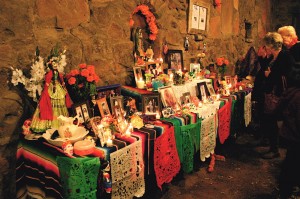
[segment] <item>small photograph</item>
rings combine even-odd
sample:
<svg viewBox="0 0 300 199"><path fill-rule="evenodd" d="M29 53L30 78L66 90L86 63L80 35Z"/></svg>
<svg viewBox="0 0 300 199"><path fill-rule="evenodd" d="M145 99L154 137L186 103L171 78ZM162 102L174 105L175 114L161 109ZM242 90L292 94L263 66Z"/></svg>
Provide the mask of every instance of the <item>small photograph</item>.
<svg viewBox="0 0 300 199"><path fill-rule="evenodd" d="M201 72L200 64L198 63L191 63L190 66L190 72L192 72L196 73Z"/></svg>
<svg viewBox="0 0 300 199"><path fill-rule="evenodd" d="M177 110L180 109L180 105L177 100L175 96L174 92L171 86L164 86L166 87L162 87L158 88L158 92L160 93L161 97L164 107L172 107L173 110Z"/></svg>
<svg viewBox="0 0 300 199"><path fill-rule="evenodd" d="M90 118L90 113L88 102L84 103L74 104L73 107L73 115L78 117L79 123L83 123L89 120Z"/></svg>
<svg viewBox="0 0 300 199"><path fill-rule="evenodd" d="M80 106L78 106L75 108L77 119L78 117L78 122L80 123L84 123L84 119L82 110Z"/></svg>
<svg viewBox="0 0 300 199"><path fill-rule="evenodd" d="M102 118L106 116L111 116L110 110L108 105L107 102L106 98L101 98L96 100L100 113Z"/></svg>
<svg viewBox="0 0 300 199"><path fill-rule="evenodd" d="M199 92L199 96L198 96L201 101L205 100L209 96L209 92L207 87L206 82L199 82L201 83L197 83L198 90Z"/></svg>
<svg viewBox="0 0 300 199"><path fill-rule="evenodd" d="M141 96L143 97L142 103L143 107L143 112L146 114L154 114L159 113L160 115L161 109L161 102L159 94L156 94L152 95L145 95Z"/></svg>
<svg viewBox="0 0 300 199"><path fill-rule="evenodd" d="M191 97L190 92L185 92L187 93L183 93L180 99L181 99L181 105L191 103Z"/></svg>

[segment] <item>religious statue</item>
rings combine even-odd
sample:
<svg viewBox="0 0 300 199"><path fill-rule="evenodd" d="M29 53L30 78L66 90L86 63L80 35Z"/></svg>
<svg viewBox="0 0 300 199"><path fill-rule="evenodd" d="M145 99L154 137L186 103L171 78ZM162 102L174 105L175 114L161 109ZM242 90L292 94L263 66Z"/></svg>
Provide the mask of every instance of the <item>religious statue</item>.
<svg viewBox="0 0 300 199"><path fill-rule="evenodd" d="M145 55L143 43L143 40L142 29L138 27L136 29L134 41L135 43L135 53L137 56L144 57Z"/></svg>

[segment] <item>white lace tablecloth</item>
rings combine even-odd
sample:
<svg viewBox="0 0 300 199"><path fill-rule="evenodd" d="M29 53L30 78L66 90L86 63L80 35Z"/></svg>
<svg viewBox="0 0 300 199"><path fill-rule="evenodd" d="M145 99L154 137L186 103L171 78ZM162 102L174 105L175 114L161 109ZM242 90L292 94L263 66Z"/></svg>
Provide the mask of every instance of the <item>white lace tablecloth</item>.
<svg viewBox="0 0 300 199"><path fill-rule="evenodd" d="M134 196L138 197L142 197L145 191L144 170L144 166L142 152L142 144L141 139L129 145L110 154L111 167L112 185L112 194L111 199L122 199L133 198Z"/></svg>
<svg viewBox="0 0 300 199"><path fill-rule="evenodd" d="M179 103L180 101L180 97L184 94L182 93L190 92L190 95L193 96L197 96L199 95L198 86L197 88L197 83L204 82L211 82L211 80L209 79L204 79L200 80L194 80L190 82L188 82L182 85L172 85L172 88L174 92L176 98Z"/></svg>
<svg viewBox="0 0 300 199"><path fill-rule="evenodd" d="M252 95L251 92L249 93L245 96L244 105L244 110L245 126L247 127L250 123L252 119L252 110L251 95Z"/></svg>

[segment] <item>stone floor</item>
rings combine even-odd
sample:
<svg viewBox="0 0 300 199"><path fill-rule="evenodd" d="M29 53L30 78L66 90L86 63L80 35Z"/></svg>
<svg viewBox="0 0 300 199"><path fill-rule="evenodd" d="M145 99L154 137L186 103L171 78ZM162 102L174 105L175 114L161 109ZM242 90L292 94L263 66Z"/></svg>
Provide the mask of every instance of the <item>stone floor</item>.
<svg viewBox="0 0 300 199"><path fill-rule="evenodd" d="M215 167L212 173L207 172L207 168L209 164L209 159L205 162L198 162L194 172L187 174L178 175L171 183L164 185L163 190L160 192L149 194L148 198L175 199L272 199L277 197L278 193L278 188L277 179L280 171L280 167L286 151L284 147L280 148L281 157L270 160L261 159L261 153L268 150L268 146L254 146L251 144L254 139L252 135L248 133L244 133L236 138L228 140L221 148L221 153L226 157L225 161L216 161Z"/></svg>

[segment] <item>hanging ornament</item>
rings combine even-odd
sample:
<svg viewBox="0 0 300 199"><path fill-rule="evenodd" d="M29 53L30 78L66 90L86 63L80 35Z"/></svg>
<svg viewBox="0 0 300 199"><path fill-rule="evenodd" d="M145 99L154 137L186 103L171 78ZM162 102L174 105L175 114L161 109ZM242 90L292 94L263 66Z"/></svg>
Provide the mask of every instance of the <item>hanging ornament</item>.
<svg viewBox="0 0 300 199"><path fill-rule="evenodd" d="M189 39L187 35L185 38L184 45L185 51L188 51L189 49L189 40L187 39Z"/></svg>

